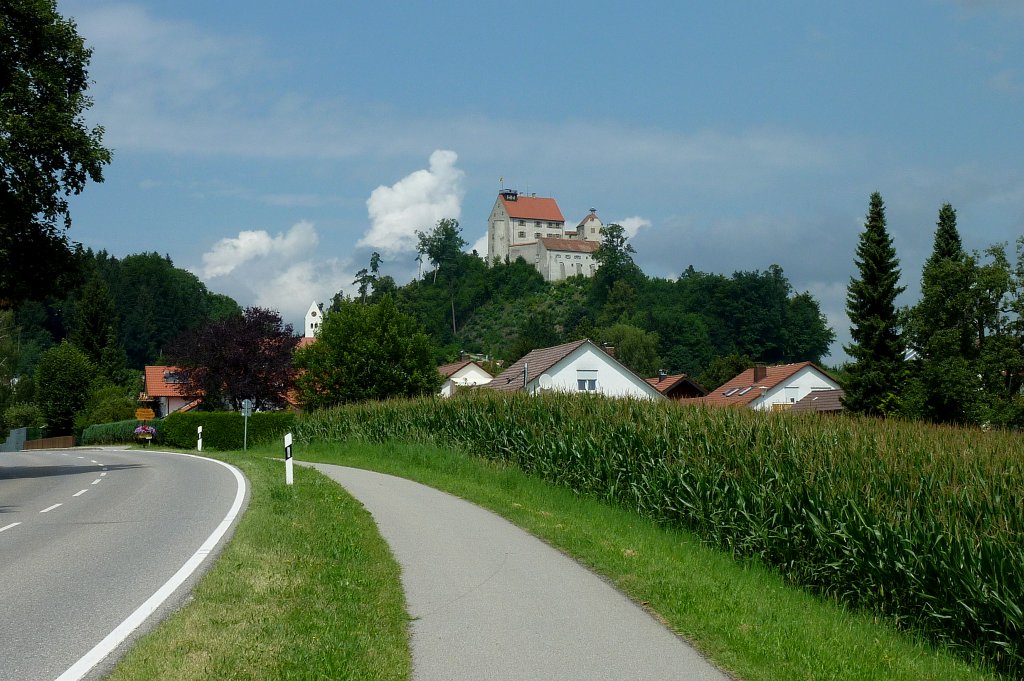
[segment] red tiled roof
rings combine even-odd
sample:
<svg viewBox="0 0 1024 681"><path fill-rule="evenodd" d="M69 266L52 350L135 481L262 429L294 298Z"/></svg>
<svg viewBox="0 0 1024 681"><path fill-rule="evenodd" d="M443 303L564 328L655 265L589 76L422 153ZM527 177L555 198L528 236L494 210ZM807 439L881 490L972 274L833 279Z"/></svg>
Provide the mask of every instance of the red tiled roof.
<svg viewBox="0 0 1024 681"><path fill-rule="evenodd" d="M705 404L717 406L732 406L736 405L745 406L749 404L761 395L761 388L771 389L794 375L805 367L811 366L827 377L829 375L811 362L806 361L798 363L765 367L765 376L755 382L754 377L755 368L747 369L726 383L707 394L703 399ZM725 393L731 393L728 397Z"/></svg>
<svg viewBox="0 0 1024 681"><path fill-rule="evenodd" d="M577 231L585 226L588 221L594 220L601 221L598 217L595 212L591 212L580 221L577 226Z"/></svg>
<svg viewBox="0 0 1024 681"><path fill-rule="evenodd" d="M536 197L527 197L520 194L516 200L505 199L505 195L499 195L506 210L511 218L520 219L540 220L564 223L564 218L554 198Z"/></svg>
<svg viewBox="0 0 1024 681"><path fill-rule="evenodd" d="M831 389L829 390L814 390L792 406L790 412L832 412L843 411L842 399L846 393L841 389Z"/></svg>
<svg viewBox="0 0 1024 681"><path fill-rule="evenodd" d="M295 349L300 349L308 346L316 342L317 338L315 337L304 336L299 339Z"/></svg>
<svg viewBox="0 0 1024 681"><path fill-rule="evenodd" d="M595 241L587 241L572 239L546 238L541 238L540 241L546 250L553 251L562 251L586 253L594 253L600 247L600 243Z"/></svg>
<svg viewBox="0 0 1024 681"><path fill-rule="evenodd" d="M528 364L529 375L527 379L531 381L549 369L588 341L584 339L562 345L534 350L518 360L483 387L510 392L515 392L523 389L523 374L524 364Z"/></svg>
<svg viewBox="0 0 1024 681"><path fill-rule="evenodd" d="M184 392L181 384L167 381L169 377L179 370L177 367L163 366L147 366L145 368L145 390L150 397L187 397L188 395Z"/></svg>
<svg viewBox="0 0 1024 681"><path fill-rule="evenodd" d="M442 376L448 378L450 377L469 364L474 363L468 359L440 366L438 369Z"/></svg>
<svg viewBox="0 0 1024 681"><path fill-rule="evenodd" d="M707 391L693 380L689 378L687 374L679 374L662 377L647 378L645 381L664 395L668 396L670 392L677 387L681 387L688 383L692 386L692 392L696 392L703 396ZM691 399L696 396L691 395L686 398Z"/></svg>

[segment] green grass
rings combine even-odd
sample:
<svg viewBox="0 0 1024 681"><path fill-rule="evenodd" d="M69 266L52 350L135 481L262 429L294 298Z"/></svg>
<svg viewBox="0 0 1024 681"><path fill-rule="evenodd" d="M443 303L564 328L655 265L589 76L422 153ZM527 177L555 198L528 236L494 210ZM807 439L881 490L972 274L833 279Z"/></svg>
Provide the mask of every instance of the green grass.
<svg viewBox="0 0 1024 681"><path fill-rule="evenodd" d="M134 646L113 672L111 679L299 679L408 680L411 666L407 635L408 621L397 566L368 513L337 485L315 471L297 467L293 487L284 485L283 463L266 459L281 452L267 449L240 453L203 453L238 465L251 483L251 502L228 546L195 590L193 600Z"/></svg>
<svg viewBox="0 0 1024 681"><path fill-rule="evenodd" d="M866 614L857 613L786 584L778 574L752 560L737 564L729 555L711 549L684 530L667 528L627 511L532 478L513 468L426 445L313 443L295 448L298 459L349 465L391 473L428 484L489 508L567 553L606 578L724 668L748 681L801 679L870 680L919 680L997 679L1002 677L971 665L950 652L935 647Z"/></svg>

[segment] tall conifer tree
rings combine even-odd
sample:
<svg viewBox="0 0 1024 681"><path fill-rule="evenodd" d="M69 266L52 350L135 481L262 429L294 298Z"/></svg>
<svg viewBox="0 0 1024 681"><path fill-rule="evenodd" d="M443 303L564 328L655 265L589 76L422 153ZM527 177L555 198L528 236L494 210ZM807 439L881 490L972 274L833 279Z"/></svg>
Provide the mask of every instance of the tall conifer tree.
<svg viewBox="0 0 1024 681"><path fill-rule="evenodd" d="M856 252L855 261L860 277L849 282L847 297L847 310L851 323L852 343L844 348L854 361L850 368L846 387L845 406L852 411L878 415L894 411L894 400L900 393L903 370L903 344L900 337L894 298L905 289L898 285L900 272L894 246L886 227L885 210L881 195L876 192L871 195L869 210Z"/></svg>
<svg viewBox="0 0 1024 681"><path fill-rule="evenodd" d="M963 250L956 222L956 211L947 202L940 209L935 233L933 251L923 268L920 301L909 313L908 334L911 344L920 356L915 364L906 402L908 415L922 417L932 421L964 423L973 420L976 400L980 387L976 363L978 351L975 328L977 301L972 288L978 276L975 262Z"/></svg>

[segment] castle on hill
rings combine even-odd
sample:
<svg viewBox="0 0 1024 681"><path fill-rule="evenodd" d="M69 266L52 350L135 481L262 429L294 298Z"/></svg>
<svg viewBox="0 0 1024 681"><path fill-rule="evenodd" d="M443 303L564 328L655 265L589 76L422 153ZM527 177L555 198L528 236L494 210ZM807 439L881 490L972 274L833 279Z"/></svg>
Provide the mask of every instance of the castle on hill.
<svg viewBox="0 0 1024 681"><path fill-rule="evenodd" d="M527 195L511 189L501 189L488 220L488 262L513 261L521 257L536 268L547 281L558 281L574 275L592 276L599 265L593 256L601 244L603 224L593 208L576 226L575 231L568 231L565 226L565 220L554 198Z"/></svg>

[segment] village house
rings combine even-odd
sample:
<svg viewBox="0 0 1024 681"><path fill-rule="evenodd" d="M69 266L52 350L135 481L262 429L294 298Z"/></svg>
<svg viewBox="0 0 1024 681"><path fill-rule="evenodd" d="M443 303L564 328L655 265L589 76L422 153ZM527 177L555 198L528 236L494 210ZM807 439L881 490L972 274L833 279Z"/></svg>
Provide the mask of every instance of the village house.
<svg viewBox="0 0 1024 681"><path fill-rule="evenodd" d="M473 360L467 359L441 366L437 369L445 379L439 393L442 397L451 397L457 390L477 387L489 383L494 377Z"/></svg>
<svg viewBox="0 0 1024 681"><path fill-rule="evenodd" d="M657 377L645 379L649 384L669 399L677 401L702 397L708 392L686 374L669 375L662 370Z"/></svg>
<svg viewBox="0 0 1024 681"><path fill-rule="evenodd" d="M612 397L632 397L656 400L664 398L661 393L591 341L586 339L551 347L534 350L516 362L484 387L507 392L526 391L529 395L550 392L581 393L597 393Z"/></svg>
<svg viewBox="0 0 1024 681"><path fill-rule="evenodd" d="M713 406L741 406L756 410L766 410L779 411L788 410L814 391L837 390L841 387L831 376L812 362L801 362L792 364L770 366L758 365L743 372L705 396L693 401Z"/></svg>
<svg viewBox="0 0 1024 681"><path fill-rule="evenodd" d="M172 413L188 411L198 406L202 400L201 396L191 395L186 392L182 377L177 367L167 366L147 365L144 369L145 391L144 395L140 396L140 401L154 404L154 409L157 418L162 418Z"/></svg>

